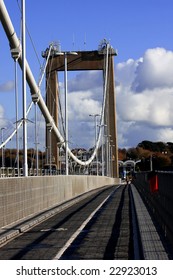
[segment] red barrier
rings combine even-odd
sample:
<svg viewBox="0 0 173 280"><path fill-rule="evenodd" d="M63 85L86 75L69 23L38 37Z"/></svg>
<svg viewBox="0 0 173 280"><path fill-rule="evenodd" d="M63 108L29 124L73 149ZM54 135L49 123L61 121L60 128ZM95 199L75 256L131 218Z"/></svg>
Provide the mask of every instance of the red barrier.
<svg viewBox="0 0 173 280"><path fill-rule="evenodd" d="M154 175L150 177L149 182L150 187L150 191L153 193L157 192L159 190L158 183L158 175Z"/></svg>

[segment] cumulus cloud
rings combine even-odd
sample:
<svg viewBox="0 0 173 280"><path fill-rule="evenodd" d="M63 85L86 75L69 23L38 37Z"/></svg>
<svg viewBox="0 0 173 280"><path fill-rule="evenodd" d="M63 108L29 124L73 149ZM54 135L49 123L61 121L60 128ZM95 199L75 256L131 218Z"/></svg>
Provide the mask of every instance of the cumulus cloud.
<svg viewBox="0 0 173 280"><path fill-rule="evenodd" d="M157 139L160 139L160 141L165 142L165 138L166 140L166 142L173 142L173 129L170 127L166 128L161 128L161 129L157 131Z"/></svg>
<svg viewBox="0 0 173 280"><path fill-rule="evenodd" d="M82 91L93 90L97 88L98 88L98 86L102 84L102 71L96 71L92 70L94 71L82 71L77 74L75 78L69 81L68 84L69 91L73 92L74 91Z"/></svg>
<svg viewBox="0 0 173 280"><path fill-rule="evenodd" d="M153 90L151 89L157 88L172 87L173 85L173 66L172 68L173 62L173 53L172 51L168 51L162 48L156 48L154 49L148 49L145 53L143 57L138 63L136 69L136 73L135 71L136 76L132 84L132 89L137 92L141 92L144 90L148 89Z"/></svg>
<svg viewBox="0 0 173 280"><path fill-rule="evenodd" d="M89 116L89 114L99 114L101 109L101 105L99 101L95 100L93 97L93 93L90 89L90 91L81 91L73 92L73 94L70 94L68 99L69 105L69 118L72 119L76 119L76 117L79 121L83 121L88 120Z"/></svg>
<svg viewBox="0 0 173 280"><path fill-rule="evenodd" d="M89 116L91 114L100 114L101 112L101 102L97 100L93 99L95 98L95 90L91 90L83 91L77 91L70 94L69 95L68 99L69 109L69 126L71 137L71 141L73 144L73 146L85 147L89 148L93 146L94 145L95 137L95 128L94 119Z"/></svg>
<svg viewBox="0 0 173 280"><path fill-rule="evenodd" d="M160 88L152 90L144 90L141 94L137 94L130 90L120 88L125 91L118 97L118 112L123 120L128 121L144 122L149 125L150 124L157 126L167 126L172 125L173 119L173 113L172 109L173 99L173 88Z"/></svg>
<svg viewBox="0 0 173 280"><path fill-rule="evenodd" d="M5 114L4 109L2 105L0 105L0 128L5 127L9 127L9 125L8 121L5 117Z"/></svg>
<svg viewBox="0 0 173 280"><path fill-rule="evenodd" d="M4 134L6 135L7 130L9 129L10 131L11 127L11 122L6 119L5 116L5 111L2 105L0 105L0 128L3 128L1 127L6 128L8 129L5 129Z"/></svg>
<svg viewBox="0 0 173 280"><path fill-rule="evenodd" d="M4 109L0 104L0 120L4 115Z"/></svg>
<svg viewBox="0 0 173 280"><path fill-rule="evenodd" d="M0 84L0 92L8 92L13 90L14 88L14 82L12 81L7 81L6 83Z"/></svg>
<svg viewBox="0 0 173 280"><path fill-rule="evenodd" d="M173 141L172 122L173 124L173 112L172 108L173 100L173 52L160 48L156 48L154 49L148 49L141 58L135 61L131 59L125 62L117 64L115 74L116 72L117 88L116 86L117 98L117 110L120 130L118 132L120 136L119 141L120 146L132 144L135 146L140 141L147 139L153 141ZM124 133L121 127L125 127Z"/></svg>
<svg viewBox="0 0 173 280"><path fill-rule="evenodd" d="M137 66L140 61L136 61L132 59L128 59L126 62L122 62L117 64L116 67L116 74L115 78L116 82L116 85L123 84L123 86L127 86L132 84L134 80L135 73Z"/></svg>

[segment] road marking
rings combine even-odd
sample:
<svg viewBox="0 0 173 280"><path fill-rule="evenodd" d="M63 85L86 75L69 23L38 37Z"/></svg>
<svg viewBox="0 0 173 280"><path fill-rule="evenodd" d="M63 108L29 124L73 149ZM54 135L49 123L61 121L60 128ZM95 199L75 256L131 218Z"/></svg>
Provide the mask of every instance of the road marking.
<svg viewBox="0 0 173 280"><path fill-rule="evenodd" d="M54 228L47 228L39 230L42 232L55 231L67 231L67 228L56 228L58 229Z"/></svg>
<svg viewBox="0 0 173 280"><path fill-rule="evenodd" d="M89 222L95 214L109 198L114 192L115 190L111 192L104 200L90 215L82 224L65 244L61 249L56 255L53 259L55 260L59 260L63 254L68 248L76 238L81 232L84 228ZM115 189L117 190L120 186L119 186Z"/></svg>

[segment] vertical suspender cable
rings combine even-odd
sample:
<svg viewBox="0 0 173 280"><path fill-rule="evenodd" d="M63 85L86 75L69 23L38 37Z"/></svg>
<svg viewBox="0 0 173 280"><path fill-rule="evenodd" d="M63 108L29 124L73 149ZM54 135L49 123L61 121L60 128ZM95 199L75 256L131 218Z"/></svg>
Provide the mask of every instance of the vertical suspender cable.
<svg viewBox="0 0 173 280"><path fill-rule="evenodd" d="M68 95L67 88L67 53L64 53L64 59L65 69L64 73L65 89L65 145L66 143L65 148L65 159L66 171L66 175L68 175L68 98L67 93Z"/></svg>
<svg viewBox="0 0 173 280"><path fill-rule="evenodd" d="M38 141L37 126L37 102L35 102L35 143L36 157L36 174L38 177L38 168L39 170L38 161Z"/></svg>

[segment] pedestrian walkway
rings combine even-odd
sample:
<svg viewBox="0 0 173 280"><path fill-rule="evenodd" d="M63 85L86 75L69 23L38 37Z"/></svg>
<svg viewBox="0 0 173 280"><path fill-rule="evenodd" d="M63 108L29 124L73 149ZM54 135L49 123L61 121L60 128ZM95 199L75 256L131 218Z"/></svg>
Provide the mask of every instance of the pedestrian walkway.
<svg viewBox="0 0 173 280"><path fill-rule="evenodd" d="M167 260L169 259L168 254L165 249L162 242L161 238L158 232L157 231L156 227L153 222L151 217L142 199L134 185L131 185L136 211L138 221L139 229L143 251L144 259L147 260Z"/></svg>

